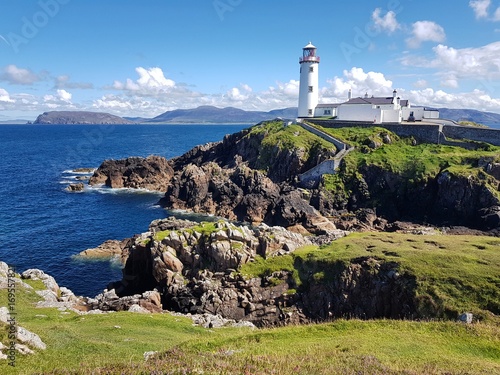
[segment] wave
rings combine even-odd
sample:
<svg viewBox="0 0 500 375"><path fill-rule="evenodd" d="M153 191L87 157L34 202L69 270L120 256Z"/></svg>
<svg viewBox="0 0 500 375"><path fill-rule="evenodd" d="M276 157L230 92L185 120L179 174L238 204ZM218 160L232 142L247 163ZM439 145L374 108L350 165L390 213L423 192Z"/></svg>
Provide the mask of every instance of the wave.
<svg viewBox="0 0 500 375"><path fill-rule="evenodd" d="M73 169L65 170L61 173L65 174L69 174L88 175L92 175L96 170L96 168L88 168L88 171L87 169L83 170L79 169Z"/></svg>
<svg viewBox="0 0 500 375"><path fill-rule="evenodd" d="M104 194L116 194L114 195L123 194L143 194L163 196L165 192L161 192L142 188L110 188L103 184L97 185L86 185L87 191L92 192Z"/></svg>

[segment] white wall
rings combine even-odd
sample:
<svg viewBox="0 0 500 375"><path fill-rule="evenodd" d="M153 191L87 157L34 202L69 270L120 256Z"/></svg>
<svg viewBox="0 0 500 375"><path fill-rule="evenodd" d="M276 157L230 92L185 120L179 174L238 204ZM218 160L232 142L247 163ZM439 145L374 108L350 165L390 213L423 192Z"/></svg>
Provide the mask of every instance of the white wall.
<svg viewBox="0 0 500 375"><path fill-rule="evenodd" d="M409 108L407 107L403 107L403 121L407 121L409 117L412 111L416 122L417 121L421 121L424 117L424 108L422 107L413 107Z"/></svg>
<svg viewBox="0 0 500 375"><path fill-rule="evenodd" d="M380 122L389 123L400 123L401 118L400 116L400 112L399 110L395 110L391 109L393 110L382 110L382 121Z"/></svg>
<svg viewBox="0 0 500 375"><path fill-rule="evenodd" d="M424 111L424 115L423 113L424 118L431 118L436 119L440 118L439 115L439 111Z"/></svg>
<svg viewBox="0 0 500 375"><path fill-rule="evenodd" d="M330 107L316 107L316 108L314 112L314 117L333 117L337 116L337 107L332 107L334 106ZM330 112L330 114L325 114L325 110L329 110Z"/></svg>
<svg viewBox="0 0 500 375"><path fill-rule="evenodd" d="M302 62L300 65L300 79L299 94L298 117L313 117L316 107L318 104L318 95L319 87L318 83L319 71L319 62ZM313 86L313 92L309 92L309 86ZM309 72L311 67L313 68L313 72ZM313 110L311 114L309 114L309 110Z"/></svg>
<svg viewBox="0 0 500 375"><path fill-rule="evenodd" d="M373 122L377 114L373 109L371 104L359 104L361 105L353 104L345 104L339 106L337 110L337 115L339 120L350 121L362 121ZM380 116L380 109L378 113Z"/></svg>

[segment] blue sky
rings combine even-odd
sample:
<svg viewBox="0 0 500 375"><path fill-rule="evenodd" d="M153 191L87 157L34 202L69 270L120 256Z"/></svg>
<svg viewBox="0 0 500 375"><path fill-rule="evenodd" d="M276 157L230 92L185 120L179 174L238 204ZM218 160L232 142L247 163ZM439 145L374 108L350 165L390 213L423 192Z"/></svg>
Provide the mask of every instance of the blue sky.
<svg viewBox="0 0 500 375"><path fill-rule="evenodd" d="M87 110L109 112L117 115L153 117L168 110L196 107L200 105L232 106L248 110L269 110L297 105L299 70L298 59L309 40L316 46L320 57L320 102L344 102L350 87L355 95L391 95L393 89L416 105L456 108L470 108L500 113L500 0L458 0L454 1L404 0L367 1L277 0L2 0L0 4L0 120L19 118L33 119L41 112L52 110Z"/></svg>

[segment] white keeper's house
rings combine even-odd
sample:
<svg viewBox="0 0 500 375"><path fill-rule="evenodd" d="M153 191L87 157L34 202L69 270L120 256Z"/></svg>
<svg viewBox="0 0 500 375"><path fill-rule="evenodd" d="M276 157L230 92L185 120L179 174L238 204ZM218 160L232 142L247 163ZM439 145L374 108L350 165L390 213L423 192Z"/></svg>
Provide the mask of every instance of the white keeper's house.
<svg viewBox="0 0 500 375"><path fill-rule="evenodd" d="M392 91L392 96L382 97L370 97L367 92L363 97L353 98L349 89L346 102L341 103L319 104L319 68L320 58L316 53L316 47L310 43L303 48L303 55L299 58L300 68L300 79L298 113L298 118L334 118L339 121L353 121L368 122L377 124L388 123L401 123L405 121L421 121L425 119L439 119L439 111L418 106L412 107L409 100L402 100L397 94L396 90Z"/></svg>

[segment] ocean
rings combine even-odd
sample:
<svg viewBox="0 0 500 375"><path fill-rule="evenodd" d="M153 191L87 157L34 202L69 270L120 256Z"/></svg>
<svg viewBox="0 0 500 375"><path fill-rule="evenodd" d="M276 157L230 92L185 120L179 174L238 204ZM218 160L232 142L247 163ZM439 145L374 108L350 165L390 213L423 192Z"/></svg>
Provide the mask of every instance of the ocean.
<svg viewBox="0 0 500 375"><path fill-rule="evenodd" d="M38 268L55 277L58 284L69 288L77 295L94 296L102 291L108 283L121 279L121 265L109 261L83 260L73 257L84 249L95 247L109 239L123 239L145 231L152 220L173 215L156 204L162 194L128 189L87 188L81 193L71 193L65 190L69 183L77 182L76 168L97 168L104 159L119 159L131 156L159 155L170 158L180 155L197 145L222 140L224 135L236 132L250 125L235 125L0 125L0 196L2 200L0 207L0 259L21 272L30 268Z"/></svg>

